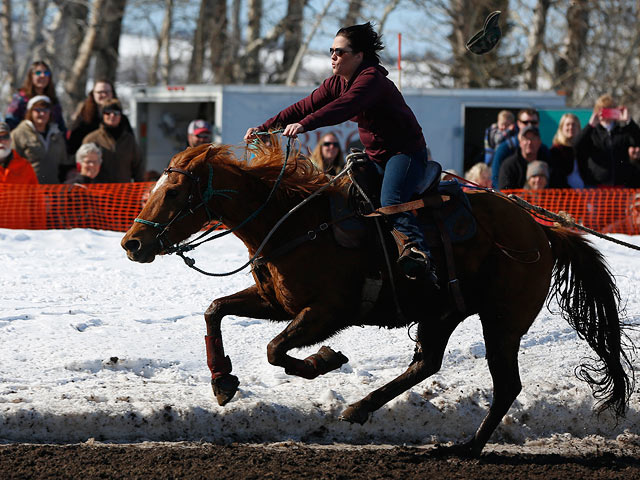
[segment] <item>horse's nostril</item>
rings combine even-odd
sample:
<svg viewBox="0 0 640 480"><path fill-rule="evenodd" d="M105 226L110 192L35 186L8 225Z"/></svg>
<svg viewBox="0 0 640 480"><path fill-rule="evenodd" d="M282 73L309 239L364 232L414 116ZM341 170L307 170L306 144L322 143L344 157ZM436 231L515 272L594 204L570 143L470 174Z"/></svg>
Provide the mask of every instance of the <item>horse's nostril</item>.
<svg viewBox="0 0 640 480"><path fill-rule="evenodd" d="M128 251L134 253L138 251L141 247L141 243L140 241L135 239L130 239L132 240L128 240L124 245L124 248Z"/></svg>

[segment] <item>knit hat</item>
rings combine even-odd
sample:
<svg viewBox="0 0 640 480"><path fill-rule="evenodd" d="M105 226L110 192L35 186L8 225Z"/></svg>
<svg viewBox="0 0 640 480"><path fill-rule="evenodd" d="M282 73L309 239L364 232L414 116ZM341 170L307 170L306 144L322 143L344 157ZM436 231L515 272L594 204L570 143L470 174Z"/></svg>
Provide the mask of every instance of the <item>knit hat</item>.
<svg viewBox="0 0 640 480"><path fill-rule="evenodd" d="M0 122L0 133L9 133L11 130L9 125L5 122Z"/></svg>
<svg viewBox="0 0 640 480"><path fill-rule="evenodd" d="M539 175L545 176L548 180L549 176L549 168L547 163L539 160L535 160L528 164L526 172L526 178L528 181L531 177Z"/></svg>
<svg viewBox="0 0 640 480"><path fill-rule="evenodd" d="M197 119L190 122L188 126L188 134L193 135L198 135L204 133L211 133L211 129L210 124L206 121L201 119Z"/></svg>
<svg viewBox="0 0 640 480"><path fill-rule="evenodd" d="M49 97L45 95L36 95L28 101L27 106L27 111L31 109L36 103L43 102L48 103L46 104L51 105L51 101Z"/></svg>

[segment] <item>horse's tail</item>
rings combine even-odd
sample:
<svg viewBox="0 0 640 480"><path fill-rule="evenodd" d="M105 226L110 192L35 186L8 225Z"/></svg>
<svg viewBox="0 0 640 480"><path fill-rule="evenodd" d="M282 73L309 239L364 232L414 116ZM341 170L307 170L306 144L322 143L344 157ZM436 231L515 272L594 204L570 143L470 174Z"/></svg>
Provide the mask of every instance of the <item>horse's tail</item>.
<svg viewBox="0 0 640 480"><path fill-rule="evenodd" d="M599 358L595 363L582 363L576 370L576 375L590 385L595 398L599 400L598 413L610 409L618 417L624 416L634 384L633 370L623 344L623 326L619 317L620 294L613 277L602 255L584 236L563 228L546 227L545 232L551 244L554 258L553 280L548 301L555 298L561 308L563 317L576 331L579 337L587 341Z"/></svg>

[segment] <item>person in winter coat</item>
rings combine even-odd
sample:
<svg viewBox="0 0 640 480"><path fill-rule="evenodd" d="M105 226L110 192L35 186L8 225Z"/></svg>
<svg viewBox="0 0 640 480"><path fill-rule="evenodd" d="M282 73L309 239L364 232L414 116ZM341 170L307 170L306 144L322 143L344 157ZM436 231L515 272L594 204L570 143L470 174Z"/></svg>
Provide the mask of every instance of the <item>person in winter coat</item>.
<svg viewBox="0 0 640 480"><path fill-rule="evenodd" d="M50 100L51 104L50 108L53 121L57 124L59 130L64 136L66 133L66 127L60 103L57 97L51 70L47 64L43 61L35 61L29 69L23 84L17 93L14 94L5 116L5 120L13 131L24 118L27 110L27 105L30 99L37 95L42 95L47 96Z"/></svg>
<svg viewBox="0 0 640 480"><path fill-rule="evenodd" d="M92 143L81 144L75 155L76 163L76 170L69 173L65 182L67 184L82 184L99 183L95 180L100 171L102 162L102 151L96 144Z"/></svg>
<svg viewBox="0 0 640 480"><path fill-rule="evenodd" d="M30 163L11 148L10 126L5 122L0 122L0 184L38 184L37 176Z"/></svg>
<svg viewBox="0 0 640 480"><path fill-rule="evenodd" d="M139 182L143 181L145 168L139 148L133 134L127 130L122 122L122 109L120 103L117 99L111 99L103 104L101 111L101 122L99 128L84 138L83 144L94 143L99 146L102 152L102 162L100 170L95 179L95 183L127 183L132 181Z"/></svg>
<svg viewBox="0 0 640 480"><path fill-rule="evenodd" d="M640 170L639 166L630 162L628 151L630 146L640 144L640 128L632 119L627 108L623 106L618 106L610 95L603 95L596 101L590 121L579 134L576 144L576 152L579 168L586 187L607 186L640 187Z"/></svg>
<svg viewBox="0 0 640 480"><path fill-rule="evenodd" d="M102 120L100 110L106 102L117 98L116 92L112 83L107 80L97 80L86 98L78 107L74 115L67 137L67 150L70 155L75 154L86 136L99 128ZM120 122L127 131L133 134L132 128L126 115L122 114Z"/></svg>
<svg viewBox="0 0 640 480"><path fill-rule="evenodd" d="M12 131L11 136L16 152L30 162L37 175L40 184L53 184L60 183L65 178L67 171L74 166L67 158L65 138L52 118L51 107L52 103L48 96L38 95L29 100L24 120Z"/></svg>

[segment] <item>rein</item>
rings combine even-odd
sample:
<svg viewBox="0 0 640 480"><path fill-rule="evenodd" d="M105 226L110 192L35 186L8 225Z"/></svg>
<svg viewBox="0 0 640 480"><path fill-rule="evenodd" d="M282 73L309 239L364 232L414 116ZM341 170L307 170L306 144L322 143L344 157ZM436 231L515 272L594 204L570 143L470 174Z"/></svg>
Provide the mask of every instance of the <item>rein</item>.
<svg viewBox="0 0 640 480"><path fill-rule="evenodd" d="M502 197L511 201L528 212L535 217L544 220L551 220L565 227L578 229L608 241L636 250L640 250L639 246L623 241L576 223L569 215L563 215L555 213L541 207L532 204L520 197L514 194L507 195L492 188L483 187L471 181L450 172L444 172L461 181L468 186L476 190L482 190ZM506 255L510 257L508 253L503 250L503 246L496 244Z"/></svg>

